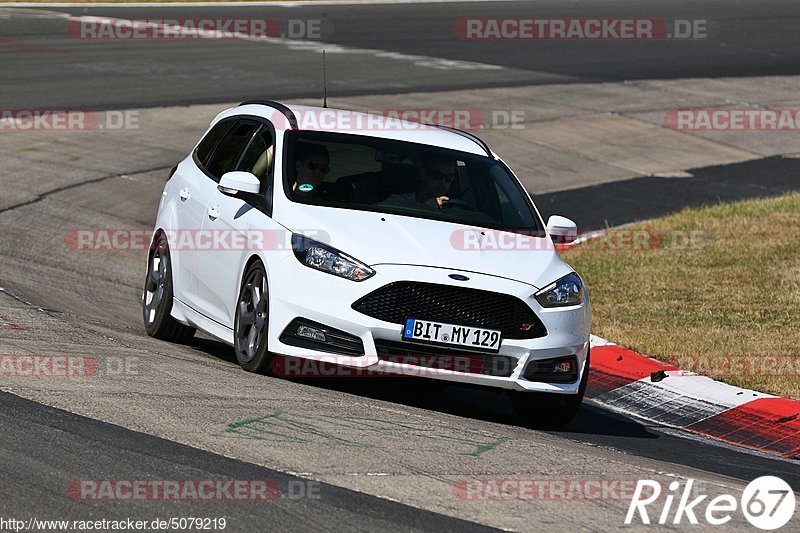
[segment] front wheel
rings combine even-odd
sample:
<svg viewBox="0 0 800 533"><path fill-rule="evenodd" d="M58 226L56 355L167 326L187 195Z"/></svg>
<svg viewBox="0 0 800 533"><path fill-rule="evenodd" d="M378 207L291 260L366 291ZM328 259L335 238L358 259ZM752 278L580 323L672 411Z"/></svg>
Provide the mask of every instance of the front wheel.
<svg viewBox="0 0 800 533"><path fill-rule="evenodd" d="M548 429L561 427L571 421L577 413L583 400L588 381L589 369L589 353L587 353L586 363L577 394L571 395L531 392L521 392L515 391L511 393L512 404L517 415L530 425L534 427Z"/></svg>
<svg viewBox="0 0 800 533"><path fill-rule="evenodd" d="M234 325L235 350L238 363L244 370L265 375L270 372L271 355L268 350L269 296L266 273L262 262L256 262L249 267L245 273L238 297Z"/></svg>

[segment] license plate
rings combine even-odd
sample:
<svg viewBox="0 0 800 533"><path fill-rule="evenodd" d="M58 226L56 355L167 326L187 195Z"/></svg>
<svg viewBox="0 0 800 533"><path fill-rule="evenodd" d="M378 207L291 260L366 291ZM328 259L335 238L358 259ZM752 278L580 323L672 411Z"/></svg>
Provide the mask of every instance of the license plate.
<svg viewBox="0 0 800 533"><path fill-rule="evenodd" d="M402 336L403 340L435 344L441 344L461 347L478 350L498 351L502 340L501 332L496 330L464 326L407 318L403 330Z"/></svg>

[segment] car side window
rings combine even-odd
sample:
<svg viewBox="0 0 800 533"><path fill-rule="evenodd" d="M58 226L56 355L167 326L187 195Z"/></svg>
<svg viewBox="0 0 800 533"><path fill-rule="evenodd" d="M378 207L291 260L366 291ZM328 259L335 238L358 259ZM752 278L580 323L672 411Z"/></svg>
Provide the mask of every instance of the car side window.
<svg viewBox="0 0 800 533"><path fill-rule="evenodd" d="M206 169L213 179L218 182L224 174L235 169L241 154L252 138L259 126L258 122L246 121L239 121L219 143L209 160Z"/></svg>
<svg viewBox="0 0 800 533"><path fill-rule="evenodd" d="M198 163L205 167L212 152L219 142L230 130L238 121L238 117L234 117L221 120L211 129L201 141L197 147L195 153Z"/></svg>
<svg viewBox="0 0 800 533"><path fill-rule="evenodd" d="M274 164L274 143L272 134L268 127L262 126L258 133L253 138L251 142L245 151L236 169L236 170L249 172L253 174L263 183L270 174Z"/></svg>

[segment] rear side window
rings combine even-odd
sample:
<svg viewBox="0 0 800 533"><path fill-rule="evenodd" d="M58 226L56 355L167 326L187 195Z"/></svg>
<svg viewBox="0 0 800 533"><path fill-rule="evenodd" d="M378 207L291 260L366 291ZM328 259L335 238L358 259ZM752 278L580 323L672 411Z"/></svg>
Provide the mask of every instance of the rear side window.
<svg viewBox="0 0 800 533"><path fill-rule="evenodd" d="M246 121L241 121L232 129L227 134L219 143L210 158L205 168L215 181L219 181L222 175L235 169L240 156L248 144L259 127L258 123Z"/></svg>
<svg viewBox="0 0 800 533"><path fill-rule="evenodd" d="M245 151L236 169L236 170L249 172L253 174L263 183L269 175L274 163L274 148L272 135L267 127L262 127Z"/></svg>
<svg viewBox="0 0 800 533"><path fill-rule="evenodd" d="M232 118L224 119L217 123L206 135L199 144L195 153L198 161L202 166L206 166L209 157L213 150L221 139L225 136L236 123L238 119L234 117Z"/></svg>

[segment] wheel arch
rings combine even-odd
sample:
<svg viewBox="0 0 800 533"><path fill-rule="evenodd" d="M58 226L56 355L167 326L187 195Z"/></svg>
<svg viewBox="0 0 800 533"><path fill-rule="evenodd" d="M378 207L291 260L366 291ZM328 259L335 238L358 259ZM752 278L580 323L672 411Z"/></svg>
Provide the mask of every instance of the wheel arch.
<svg viewBox="0 0 800 533"><path fill-rule="evenodd" d="M147 252L148 252L148 256L151 256L155 248L155 245L159 237L163 236L167 239L167 243L171 250L168 234L161 228L159 227L154 230L152 234Z"/></svg>
<svg viewBox="0 0 800 533"><path fill-rule="evenodd" d="M239 289L241 289L245 274L248 270L254 263L259 262L263 265L267 281L267 287L270 288L270 277L269 272L266 261L257 253L252 253L245 262L243 266L240 270L238 284Z"/></svg>

